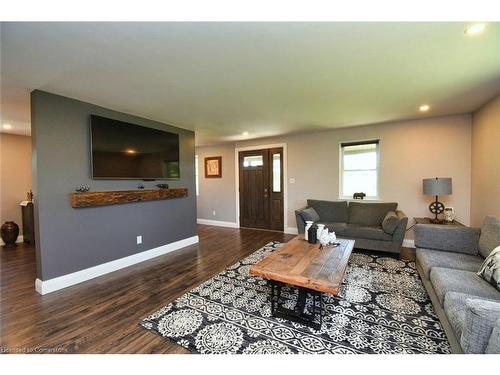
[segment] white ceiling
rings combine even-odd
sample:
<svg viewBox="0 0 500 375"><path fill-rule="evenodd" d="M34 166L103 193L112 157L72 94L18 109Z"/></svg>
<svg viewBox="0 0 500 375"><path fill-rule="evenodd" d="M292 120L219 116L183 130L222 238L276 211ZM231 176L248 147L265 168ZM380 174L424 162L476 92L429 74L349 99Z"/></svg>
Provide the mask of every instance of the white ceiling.
<svg viewBox="0 0 500 375"><path fill-rule="evenodd" d="M197 145L298 132L474 111L500 91L500 23L490 23L482 35L464 36L465 23L2 23L1 34L2 122L13 125L11 132L28 134L30 130L29 92L34 89L44 90L196 131ZM431 111L422 115L417 108L424 103L431 104ZM242 137L244 130L251 134Z"/></svg>

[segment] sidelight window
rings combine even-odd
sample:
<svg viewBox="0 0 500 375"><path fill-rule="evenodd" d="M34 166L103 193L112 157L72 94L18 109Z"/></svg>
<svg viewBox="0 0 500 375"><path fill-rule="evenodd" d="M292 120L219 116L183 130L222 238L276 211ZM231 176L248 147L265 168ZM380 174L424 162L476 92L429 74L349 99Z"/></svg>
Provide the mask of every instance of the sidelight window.
<svg viewBox="0 0 500 375"><path fill-rule="evenodd" d="M272 167L273 165L272 172L272 180L273 192L277 193L281 192L281 155L280 153L276 153L272 155Z"/></svg>

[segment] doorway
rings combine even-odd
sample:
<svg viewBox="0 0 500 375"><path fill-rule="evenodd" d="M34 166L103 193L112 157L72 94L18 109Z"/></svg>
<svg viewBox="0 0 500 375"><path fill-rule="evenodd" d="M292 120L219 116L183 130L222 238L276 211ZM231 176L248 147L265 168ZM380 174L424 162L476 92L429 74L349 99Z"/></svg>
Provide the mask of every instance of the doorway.
<svg viewBox="0 0 500 375"><path fill-rule="evenodd" d="M255 228L282 231L284 230L284 172L283 147L274 147L270 148L242 151L238 152L239 192L239 222L241 227Z"/></svg>

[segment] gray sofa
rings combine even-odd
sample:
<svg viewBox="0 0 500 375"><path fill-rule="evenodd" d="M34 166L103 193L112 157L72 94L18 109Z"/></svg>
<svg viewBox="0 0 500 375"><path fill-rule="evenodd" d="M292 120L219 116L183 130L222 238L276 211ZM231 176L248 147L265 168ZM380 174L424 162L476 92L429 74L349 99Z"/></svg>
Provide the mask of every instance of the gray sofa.
<svg viewBox="0 0 500 375"><path fill-rule="evenodd" d="M436 225L421 224L415 225L416 267L428 292L437 314L443 326L454 353L500 353L500 291L476 274L484 260L494 248L500 245L500 220L493 217L487 217L481 228L455 227L448 227Z"/></svg>
<svg viewBox="0 0 500 375"><path fill-rule="evenodd" d="M397 210L397 203L348 202L344 201L329 201L308 199L307 206L295 211L298 233L304 233L306 219L312 221L316 224L322 223L331 230L335 231L338 237L354 239L356 248L382 251L394 253L400 253L408 219L402 211Z"/></svg>

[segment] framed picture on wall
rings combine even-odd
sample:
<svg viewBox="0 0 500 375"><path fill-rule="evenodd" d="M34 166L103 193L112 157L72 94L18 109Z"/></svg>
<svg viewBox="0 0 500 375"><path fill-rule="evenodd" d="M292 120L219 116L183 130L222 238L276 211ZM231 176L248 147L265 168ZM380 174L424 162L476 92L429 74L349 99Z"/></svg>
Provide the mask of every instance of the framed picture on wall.
<svg viewBox="0 0 500 375"><path fill-rule="evenodd" d="M221 178L222 176L222 159L221 155L216 157L206 157L205 160L205 178Z"/></svg>

